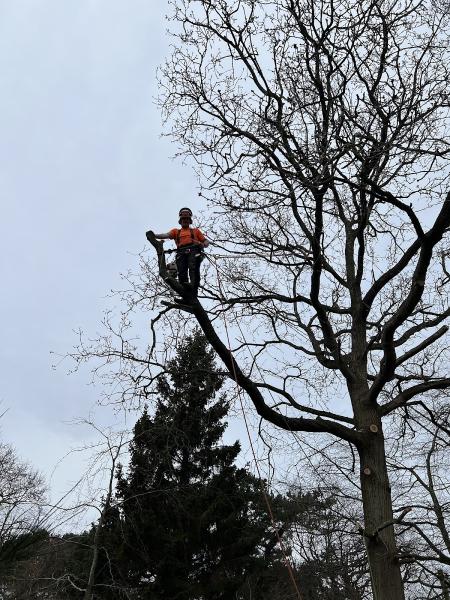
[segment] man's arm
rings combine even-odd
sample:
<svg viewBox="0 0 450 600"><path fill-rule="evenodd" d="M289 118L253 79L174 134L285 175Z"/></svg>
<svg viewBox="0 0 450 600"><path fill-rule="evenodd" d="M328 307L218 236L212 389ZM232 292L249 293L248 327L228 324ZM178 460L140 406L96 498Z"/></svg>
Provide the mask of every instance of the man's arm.
<svg viewBox="0 0 450 600"><path fill-rule="evenodd" d="M201 246L205 248L209 246L210 244L209 240L206 237L198 228L197 231L198 240L194 240L193 243Z"/></svg>
<svg viewBox="0 0 450 600"><path fill-rule="evenodd" d="M170 233L171 232L163 233L159 233L161 234L155 233L150 230L151 231L147 231L146 234L147 239L149 238L149 234L153 234L156 239L163 239L161 240L168 239L172 239Z"/></svg>
<svg viewBox="0 0 450 600"><path fill-rule="evenodd" d="M204 248L208 247L210 244L210 243L205 237L203 241L198 240L194 240L191 242L195 245L198 245Z"/></svg>

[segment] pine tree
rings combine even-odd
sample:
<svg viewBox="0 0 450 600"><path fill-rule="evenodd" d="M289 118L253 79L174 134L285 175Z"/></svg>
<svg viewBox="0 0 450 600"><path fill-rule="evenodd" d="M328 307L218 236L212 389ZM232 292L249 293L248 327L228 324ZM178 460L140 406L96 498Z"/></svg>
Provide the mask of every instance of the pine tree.
<svg viewBox="0 0 450 600"><path fill-rule="evenodd" d="M153 417L146 408L135 426L128 473L119 472L117 494L123 513L121 526L125 546L124 555L128 562L128 583L139 590L138 598L174 600L244 598L246 594L237 594L240 588L266 566L269 558L264 549L270 547L272 561L278 557L268 516L263 507L259 482L244 469L234 465L240 450L239 442L227 446L221 439L226 427L224 422L229 406L224 395L217 396L224 380L214 365L213 354L200 334L196 333L180 346L176 358L168 364L169 377L161 380L158 390L159 398Z"/></svg>

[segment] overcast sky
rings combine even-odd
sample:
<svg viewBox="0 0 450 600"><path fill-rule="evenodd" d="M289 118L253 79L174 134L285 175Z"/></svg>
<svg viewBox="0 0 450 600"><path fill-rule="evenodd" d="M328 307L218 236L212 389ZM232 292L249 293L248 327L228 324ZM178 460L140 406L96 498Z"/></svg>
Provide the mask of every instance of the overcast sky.
<svg viewBox="0 0 450 600"><path fill-rule="evenodd" d="M152 0L0 0L0 199L1 313L0 410L8 410L0 422L2 438L14 444L20 455L48 474L67 449L83 441L83 431L66 423L74 418L86 416L100 392L88 386L88 373L67 376L69 365L53 370L50 350L60 354L70 351L76 340L73 331L80 326L91 333L97 331L108 290L120 287L119 273L136 266L135 253L144 248L146 229L166 230L173 225L179 207L187 204L195 209L202 208L197 196L196 181L191 171L169 157L175 152L167 139L161 139L162 123L154 99L157 94L156 70L168 50L165 15L167 2ZM62 486L67 470L57 476L57 485ZM72 460L73 478L79 465Z"/></svg>

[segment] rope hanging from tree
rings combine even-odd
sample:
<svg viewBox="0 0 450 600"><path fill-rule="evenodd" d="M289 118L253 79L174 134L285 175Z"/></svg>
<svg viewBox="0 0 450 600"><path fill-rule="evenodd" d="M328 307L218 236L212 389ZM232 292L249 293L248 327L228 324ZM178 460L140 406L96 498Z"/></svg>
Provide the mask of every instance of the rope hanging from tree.
<svg viewBox="0 0 450 600"><path fill-rule="evenodd" d="M225 330L227 338L228 347L217 337L217 344L222 351L220 354L222 359L227 366L232 377L236 384L237 393L252 453L261 487L261 491L274 532L278 544L282 553L287 570L298 600L303 600L302 596L295 577L293 569L282 540L280 532L276 525L275 519L270 500L266 490L258 463L242 398L242 387L239 382L244 376L238 368L232 353L228 325L224 314L223 316ZM200 325L207 325L209 321L207 314L197 299L187 298L185 287L168 274L165 255L173 252L172 250L164 251L162 242L158 241L154 235L149 235L148 239L157 252L159 274L168 286L184 300L187 304L162 302L170 308L175 308L195 314ZM217 265L209 255L208 258L216 269L217 285L223 302L225 298Z"/></svg>

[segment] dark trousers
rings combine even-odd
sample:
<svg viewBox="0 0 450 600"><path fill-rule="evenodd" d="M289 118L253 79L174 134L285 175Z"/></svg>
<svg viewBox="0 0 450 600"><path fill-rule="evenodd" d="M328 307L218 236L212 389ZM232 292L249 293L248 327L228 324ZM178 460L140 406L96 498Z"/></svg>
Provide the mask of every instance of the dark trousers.
<svg viewBox="0 0 450 600"><path fill-rule="evenodd" d="M190 246L178 250L176 256L176 261L178 273L178 278L180 283L187 283L190 281L192 288L192 295L195 299L197 297L200 280L200 265L203 258L203 254L198 246Z"/></svg>

